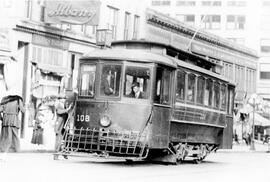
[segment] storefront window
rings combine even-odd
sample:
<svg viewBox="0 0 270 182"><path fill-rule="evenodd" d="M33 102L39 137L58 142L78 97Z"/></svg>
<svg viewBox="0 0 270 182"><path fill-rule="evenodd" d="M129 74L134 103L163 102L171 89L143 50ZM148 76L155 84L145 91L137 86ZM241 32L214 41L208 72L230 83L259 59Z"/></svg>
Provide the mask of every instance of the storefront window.
<svg viewBox="0 0 270 182"><path fill-rule="evenodd" d="M79 89L79 95L83 96L87 96L94 97L95 93L95 81L96 65L82 65L81 68L80 84Z"/></svg>
<svg viewBox="0 0 270 182"><path fill-rule="evenodd" d="M119 65L102 65L101 78L100 95L103 96L111 96L115 97L119 96L120 85L121 75L121 66Z"/></svg>
<svg viewBox="0 0 270 182"><path fill-rule="evenodd" d="M149 98L149 94L150 74L150 70L149 68L135 67L130 66L126 67L125 75L124 92L124 96L134 98L143 99L147 99Z"/></svg>

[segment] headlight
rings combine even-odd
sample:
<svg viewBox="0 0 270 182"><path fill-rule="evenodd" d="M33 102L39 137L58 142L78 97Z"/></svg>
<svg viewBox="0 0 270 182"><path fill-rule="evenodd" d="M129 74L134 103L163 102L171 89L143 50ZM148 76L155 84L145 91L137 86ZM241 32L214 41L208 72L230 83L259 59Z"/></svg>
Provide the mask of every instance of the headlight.
<svg viewBox="0 0 270 182"><path fill-rule="evenodd" d="M104 127L108 127L111 123L111 120L108 116L104 115L106 116L102 116L100 119L100 125Z"/></svg>

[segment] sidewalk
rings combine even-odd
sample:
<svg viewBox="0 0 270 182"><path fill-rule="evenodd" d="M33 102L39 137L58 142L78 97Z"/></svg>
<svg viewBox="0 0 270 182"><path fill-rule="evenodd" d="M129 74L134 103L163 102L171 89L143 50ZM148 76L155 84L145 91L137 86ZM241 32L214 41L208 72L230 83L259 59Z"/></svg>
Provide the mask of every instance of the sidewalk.
<svg viewBox="0 0 270 182"><path fill-rule="evenodd" d="M247 146L243 141L238 144L239 143L233 143L233 148L231 149L218 149L217 152L270 152L270 146L269 148L268 144L264 144L260 141L255 140L255 149L254 151L250 150L250 146ZM49 153L53 153L54 151L54 149L49 149L32 143L24 139L21 139L21 152L26 153L30 153L37 152L44 153L48 152Z"/></svg>
<svg viewBox="0 0 270 182"><path fill-rule="evenodd" d="M268 144L264 144L260 141L255 140L255 150L250 150L250 145L246 145L245 142L240 142L239 144L234 142L233 145L232 149L220 149L216 151L219 152L270 152L270 148Z"/></svg>
<svg viewBox="0 0 270 182"><path fill-rule="evenodd" d="M52 148L46 148L45 146L41 145L33 144L29 141L25 139L21 139L20 142L20 152L25 153L36 153L34 152L43 153L53 153L54 151L54 149Z"/></svg>

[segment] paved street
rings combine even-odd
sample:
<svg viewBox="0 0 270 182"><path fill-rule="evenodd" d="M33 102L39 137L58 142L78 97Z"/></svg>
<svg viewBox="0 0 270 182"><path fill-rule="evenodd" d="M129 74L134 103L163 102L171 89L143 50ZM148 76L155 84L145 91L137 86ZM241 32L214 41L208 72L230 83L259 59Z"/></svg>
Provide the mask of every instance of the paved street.
<svg viewBox="0 0 270 182"><path fill-rule="evenodd" d="M113 181L143 181L153 182L156 181L195 181L197 182L212 181L216 180L224 182L233 181L258 181L265 182L270 180L270 154L262 151L253 152L237 151L238 152L219 151L208 156L205 161L198 165L188 161L180 165L170 165L156 164L145 162L137 162L130 164L128 164L122 161L111 161L83 158L72 157L67 160L63 159L55 161L51 153L12 153L7 156L7 161L3 162L0 162L0 170L1 182L3 178L5 182L15 182L19 181L28 182L68 181L96 181L94 182Z"/></svg>

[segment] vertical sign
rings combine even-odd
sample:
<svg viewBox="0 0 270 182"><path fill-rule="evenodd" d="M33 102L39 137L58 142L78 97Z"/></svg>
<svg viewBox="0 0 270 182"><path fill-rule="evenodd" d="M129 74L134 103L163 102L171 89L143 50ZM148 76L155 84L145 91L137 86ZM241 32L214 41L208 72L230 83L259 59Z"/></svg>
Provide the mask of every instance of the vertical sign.
<svg viewBox="0 0 270 182"><path fill-rule="evenodd" d="M64 1L55 1L49 0L51 1L46 1L45 8L45 21L46 23L59 24L75 24L80 25L84 24L89 25L98 25L99 21L100 9L100 1L96 0L80 1L70 1L72 0L67 1L63 0Z"/></svg>

